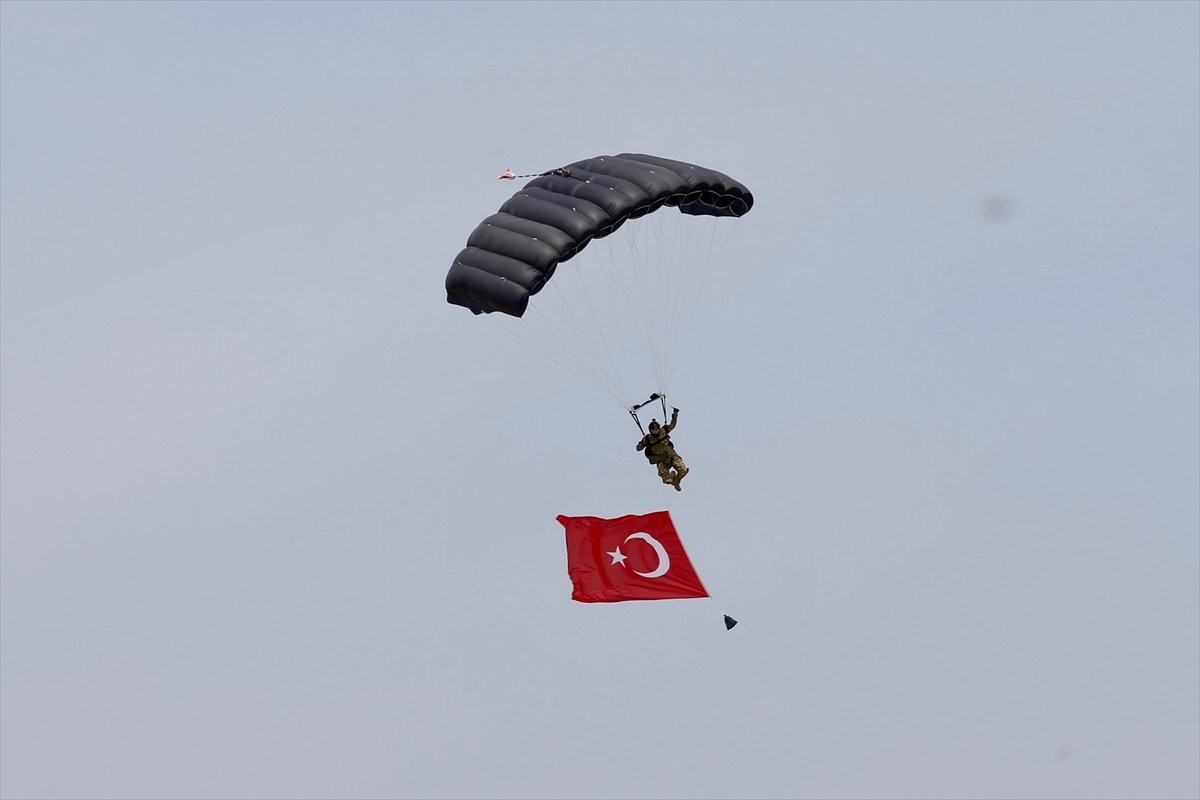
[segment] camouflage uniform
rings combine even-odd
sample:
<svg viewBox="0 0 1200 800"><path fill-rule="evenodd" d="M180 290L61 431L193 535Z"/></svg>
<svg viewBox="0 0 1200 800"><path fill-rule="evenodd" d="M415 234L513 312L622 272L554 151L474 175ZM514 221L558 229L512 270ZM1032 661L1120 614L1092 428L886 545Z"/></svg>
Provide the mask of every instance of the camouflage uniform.
<svg viewBox="0 0 1200 800"><path fill-rule="evenodd" d="M664 484L673 485L677 490L681 490L679 483L689 470L682 459L675 450L668 435L677 424L678 410L674 409L670 423L644 436L635 447L639 452L644 450L648 460L656 466L660 478Z"/></svg>

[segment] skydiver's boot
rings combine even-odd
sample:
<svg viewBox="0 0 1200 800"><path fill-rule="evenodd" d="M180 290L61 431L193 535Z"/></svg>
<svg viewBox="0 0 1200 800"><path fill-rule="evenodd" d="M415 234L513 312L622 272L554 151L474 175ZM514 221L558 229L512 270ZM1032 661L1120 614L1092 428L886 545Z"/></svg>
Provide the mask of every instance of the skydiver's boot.
<svg viewBox="0 0 1200 800"><path fill-rule="evenodd" d="M689 469L685 466L677 468L674 483L677 490L680 490L679 484L687 473L688 475Z"/></svg>

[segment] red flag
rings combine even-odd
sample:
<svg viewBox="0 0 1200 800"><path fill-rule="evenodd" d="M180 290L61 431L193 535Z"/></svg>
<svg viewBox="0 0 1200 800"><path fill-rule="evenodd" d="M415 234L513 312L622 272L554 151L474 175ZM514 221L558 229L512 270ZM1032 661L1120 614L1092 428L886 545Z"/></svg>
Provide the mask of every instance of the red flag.
<svg viewBox="0 0 1200 800"><path fill-rule="evenodd" d="M595 517L571 517L560 515L556 519L565 526L568 573L573 585L572 599L582 602L609 602L707 597L708 593L691 564L667 511L642 515L631 515L609 520Z"/></svg>

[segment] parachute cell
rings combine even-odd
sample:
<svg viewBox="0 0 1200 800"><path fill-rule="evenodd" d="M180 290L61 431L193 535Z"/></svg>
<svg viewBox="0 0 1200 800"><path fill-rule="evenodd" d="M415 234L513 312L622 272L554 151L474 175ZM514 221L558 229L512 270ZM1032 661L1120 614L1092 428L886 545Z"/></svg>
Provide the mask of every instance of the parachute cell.
<svg viewBox="0 0 1200 800"><path fill-rule="evenodd" d="M664 206L677 207L682 214L741 217L753 207L753 196L745 186L722 173L684 162L640 154L623 154L616 156L600 156L576 162L530 181L498 210L477 226L449 269L446 280L447 302L465 307L476 314L500 312L520 318L525 312L531 295L536 294L553 275L558 265L578 254L591 240L612 234L626 221L649 214Z"/></svg>

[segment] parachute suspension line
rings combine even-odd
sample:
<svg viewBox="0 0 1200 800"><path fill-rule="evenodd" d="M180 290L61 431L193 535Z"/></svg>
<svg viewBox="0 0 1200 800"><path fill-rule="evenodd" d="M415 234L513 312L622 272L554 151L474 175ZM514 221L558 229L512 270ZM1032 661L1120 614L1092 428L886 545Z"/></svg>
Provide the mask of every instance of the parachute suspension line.
<svg viewBox="0 0 1200 800"><path fill-rule="evenodd" d="M550 347L547 347L546 343L537 341L521 335L515 328L502 324L502 330L510 336L546 358L549 361L562 368L596 390L607 393L606 387L599 384L586 373L582 372Z"/></svg>
<svg viewBox="0 0 1200 800"><path fill-rule="evenodd" d="M670 379L674 348L675 322L682 299L681 285L685 285L684 281L686 273L680 266L676 259L676 248L679 225L678 219L674 221L673 234L669 248L662 230L667 215L657 215L655 220L659 230L654 240L658 247L656 261L662 264L663 289L662 294L665 301L661 325L662 335L662 354L663 370L662 383L665 389Z"/></svg>
<svg viewBox="0 0 1200 800"><path fill-rule="evenodd" d="M655 375L660 391L667 391L672 368L673 341L677 336L679 309L686 305L686 285L688 271L683 268L684 261L680 254L681 215L652 214L642 219L649 221L638 228L639 236L628 243L638 263L636 308L641 312L641 328L647 351L652 354ZM675 219L670 241L664 234L665 219Z"/></svg>
<svg viewBox="0 0 1200 800"><path fill-rule="evenodd" d="M601 383L596 381L593 376L582 370L567 357L547 342L538 340L535 336L519 333L523 329L521 325L510 326L501 320L500 326L504 331L525 345L536 351L549 360L600 392L608 395L616 402L621 403L610 390Z"/></svg>
<svg viewBox="0 0 1200 800"><path fill-rule="evenodd" d="M644 256L637 240L638 228L630 227L623 230L622 237L625 247L628 251L625 260L631 274L628 284L635 296L630 297L628 306L632 325L642 343L642 349L646 355L650 370L659 389L662 389L661 371L654 333L652 308L658 297L653 285L649 285L646 280L649 269L649 259Z"/></svg>
<svg viewBox="0 0 1200 800"><path fill-rule="evenodd" d="M632 313L637 308L631 289L629 272L636 268L628 260L619 256L614 241L604 248L608 260L606 272L608 280L608 293L612 306L613 327L621 343L623 362L626 366L626 375L640 384L645 383L642 371L648 351L645 345L645 337L637 327L638 318ZM643 391L644 386L639 385L635 392L628 392L626 398L629 402Z"/></svg>
<svg viewBox="0 0 1200 800"><path fill-rule="evenodd" d="M670 334L668 338L668 344L673 354L686 333L686 322L688 317L695 312L696 303L700 299L695 292L695 287L710 267L708 260L699 258L695 245L702 235L702 231L695 230L698 225L710 224L711 220L707 218L698 218L688 223L684 237L684 245L679 261L678 290L674 295L675 303L672 314ZM673 358L671 363L674 368Z"/></svg>
<svg viewBox="0 0 1200 800"><path fill-rule="evenodd" d="M740 227L734 220L725 220L721 218L713 218L708 221L711 227L707 252L704 261L704 267L701 271L701 284L696 297L697 301L705 296L715 266L724 263L724 257L736 229ZM689 305L692 309L692 313L684 313L682 323L682 335L686 336L694 323L696 315L694 309L701 304L697 302ZM714 244L716 240L716 228L718 224L725 224L727 230L719 247L714 250Z"/></svg>
<svg viewBox="0 0 1200 800"><path fill-rule="evenodd" d="M662 298L653 283L648 258L643 257L637 238L637 230L624 236L629 248L635 274L634 279L637 286L637 307L641 312L642 331L651 361L651 367L659 387L664 390L662 360L660 353L660 343L655 324L655 304Z"/></svg>
<svg viewBox="0 0 1200 800"><path fill-rule="evenodd" d="M594 376L595 381L605 384L605 390L618 404L622 403L621 381L617 369L610 362L611 370L605 370L603 360L597 357L598 349L593 341L590 341L575 309L575 305L565 297L560 286L555 282L549 282L545 285L549 288L548 296L553 299L555 306L568 325L563 331L574 335L575 346L563 344L566 351L576 353L576 360L580 367ZM552 329L559 329L558 325L547 325ZM576 284L580 284L577 275Z"/></svg>
<svg viewBox="0 0 1200 800"><path fill-rule="evenodd" d="M520 320L509 320L504 330L628 412L630 400L651 387L667 418L666 394L677 365L675 361L699 312L697 291L704 296L713 268L731 242L734 225L717 242L716 219L678 214L650 214L622 226L608 247L596 247L559 268L559 279L547 282ZM647 388L647 378L656 384Z"/></svg>
<svg viewBox="0 0 1200 800"><path fill-rule="evenodd" d="M521 325L516 328L537 340L544 347L538 348L553 361L574 374L588 384L611 397L616 404L623 405L623 397L614 384L611 374L606 374L595 366L595 360L588 357L585 340L580 337L580 327L572 306L563 298L560 287L554 283L548 283L540 302L530 303ZM546 309L556 309L552 319L545 314ZM575 342L566 336L573 332L579 341ZM552 357L546 350L553 351Z"/></svg>
<svg viewBox="0 0 1200 800"><path fill-rule="evenodd" d="M666 348L664 383L671 384L677 366L677 354L686 347L688 323L697 313L699 297L695 289L711 266L706 260L699 257L698 247L704 240L704 226L711 223L711 218L704 216L693 217L679 213L666 216L674 226L670 240L670 248L664 260L668 267L672 288L667 294L671 302L664 339ZM665 244L668 240L665 236L661 239Z"/></svg>
<svg viewBox="0 0 1200 800"><path fill-rule="evenodd" d="M615 245L610 249L614 263L613 272L622 290L625 319L622 320L622 327L627 327L642 343L642 352L649 360L649 366L653 372L653 356L649 346L650 338L647 330L644 309L644 291L638 284L640 269L635 248L628 244L629 229L623 229L620 237L628 249L628 255L621 257L618 264Z"/></svg>
<svg viewBox="0 0 1200 800"><path fill-rule="evenodd" d="M642 270L636 246L632 239L633 233L631 228L623 228L619 238L627 251L623 258L623 267L629 271L628 281L625 285L630 294L628 308L642 344L643 350L651 370L657 381L657 373L653 349L653 338L648 328L648 315L646 309L646 298L648 290L644 283L644 270Z"/></svg>
<svg viewBox="0 0 1200 800"><path fill-rule="evenodd" d="M661 325L662 358L663 370L661 382L665 390L671 383L676 366L676 352L680 349L681 333L680 318L692 307L691 286L694 282L694 273L700 267L691 256L689 243L693 241L696 226L703 218L693 218L679 213L658 215L654 217L659 230L655 240L659 250L654 263L662 265L656 272L662 282L664 303ZM665 233L664 227L671 227L669 238Z"/></svg>
<svg viewBox="0 0 1200 800"><path fill-rule="evenodd" d="M610 294L614 309L615 328L620 331L623 346L626 334L641 341L641 351L648 361L648 365L653 373L657 373L651 345L655 341L647 322L646 301L647 290L638 284L645 276L647 266L637 247L630 243L629 237L631 229L623 226L619 236L629 248L629 257L622 257L617 251L616 242L605 249L609 258ZM620 289L619 295L615 287ZM656 374L655 380L660 381Z"/></svg>
<svg viewBox="0 0 1200 800"><path fill-rule="evenodd" d="M712 221L706 218L694 220L690 223L684 236L685 247L679 260L680 266L679 287L674 296L676 301L673 311L668 345L673 354L688 332L688 322L695 313L700 296L696 291L696 286L703 281L704 276L711 267L709 259L701 258L697 246L703 239L703 231L695 230L697 226L708 224ZM672 355L671 366L675 366Z"/></svg>
<svg viewBox="0 0 1200 800"><path fill-rule="evenodd" d="M581 268L572 270L576 283L587 304L588 311L600 342L603 346L604 354L612 371L615 389L622 391L627 398L629 389L628 385L624 383L622 373L614 357L613 351L596 311L595 305L588 287L588 281L584 279Z"/></svg>
<svg viewBox="0 0 1200 800"><path fill-rule="evenodd" d="M665 261L673 290L667 294L673 300L666 324L666 382L671 379L680 331L679 317L687 306L687 288L690 282L692 267L687 258L687 248L680 245L680 233L684 226L681 214L675 214L674 223L669 250ZM688 238L685 233L684 240Z"/></svg>
<svg viewBox="0 0 1200 800"><path fill-rule="evenodd" d="M623 286L618 273L618 267L613 252L613 248L609 246L604 248L607 258L607 264L604 270L607 282L607 293L611 306L611 319L617 323L613 326L621 351L621 363L628 365L630 364L626 341L628 333L621 312L621 307L618 300L617 288ZM627 386L626 402L632 401L633 395L628 390Z"/></svg>

